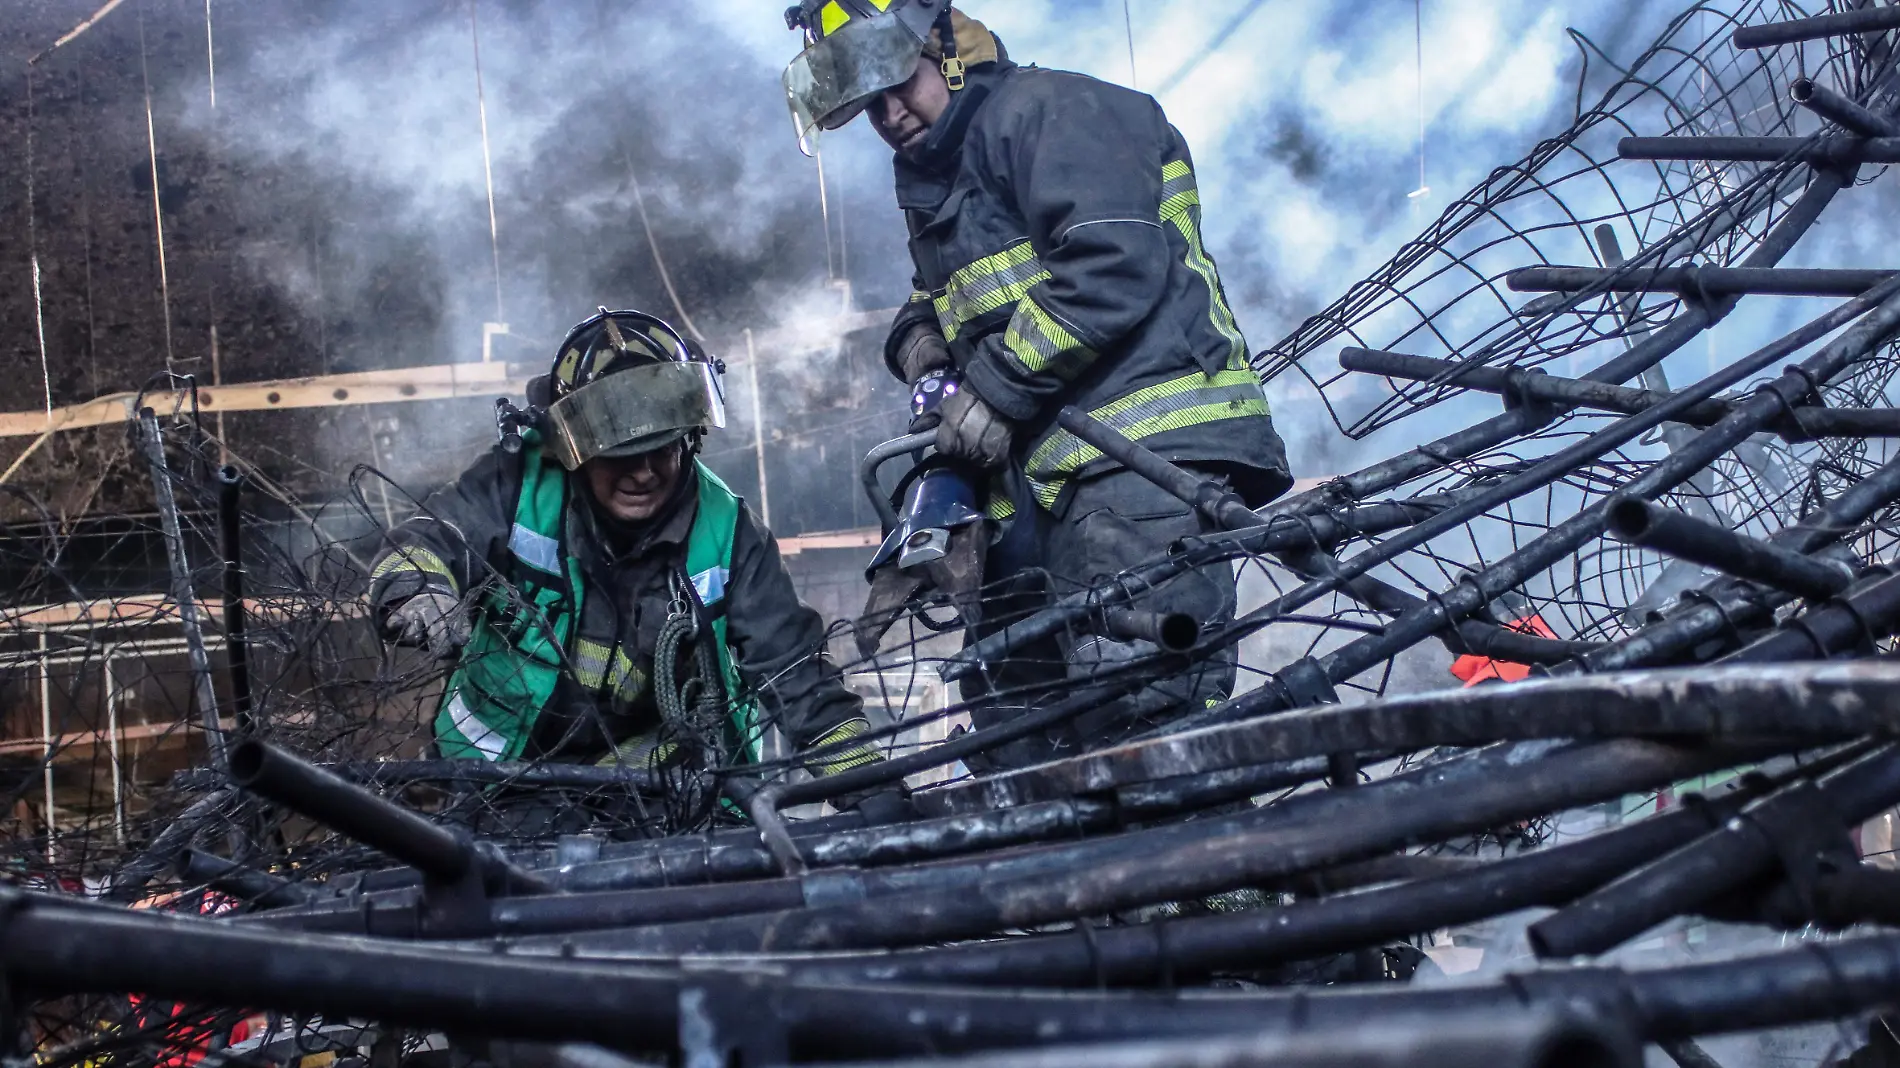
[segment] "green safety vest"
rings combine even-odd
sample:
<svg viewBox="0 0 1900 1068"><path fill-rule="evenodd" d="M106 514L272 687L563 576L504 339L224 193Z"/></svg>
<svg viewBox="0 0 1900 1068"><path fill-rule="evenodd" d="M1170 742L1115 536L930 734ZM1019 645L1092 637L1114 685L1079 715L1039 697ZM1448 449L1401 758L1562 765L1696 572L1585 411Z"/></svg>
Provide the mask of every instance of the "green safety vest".
<svg viewBox="0 0 1900 1068"><path fill-rule="evenodd" d="M433 728L444 758L510 761L521 758L537 720L553 696L562 673L572 662L575 622L579 618L585 586L576 555L564 549L569 478L566 471L543 451L537 435L524 433L523 477L510 539L512 591L492 588L485 596L472 633L446 690ZM699 481L697 513L687 542L686 569L703 607L711 610L725 598L741 502L713 472L695 460L694 471ZM725 614L719 611L710 623L733 720L746 756L758 758L752 709L738 701L740 682L728 644Z"/></svg>

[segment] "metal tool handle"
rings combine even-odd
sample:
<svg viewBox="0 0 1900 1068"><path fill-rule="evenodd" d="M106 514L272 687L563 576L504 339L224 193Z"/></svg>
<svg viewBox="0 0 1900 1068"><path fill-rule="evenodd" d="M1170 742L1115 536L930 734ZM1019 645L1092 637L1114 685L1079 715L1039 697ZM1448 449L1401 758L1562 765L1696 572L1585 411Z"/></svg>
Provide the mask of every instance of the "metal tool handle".
<svg viewBox="0 0 1900 1068"><path fill-rule="evenodd" d="M904 455L935 444L936 436L935 431L907 435L876 446L867 453L860 467L860 478L870 502L879 515L882 531L887 534L898 525L899 519L893 506L879 484L878 473L883 464Z"/></svg>

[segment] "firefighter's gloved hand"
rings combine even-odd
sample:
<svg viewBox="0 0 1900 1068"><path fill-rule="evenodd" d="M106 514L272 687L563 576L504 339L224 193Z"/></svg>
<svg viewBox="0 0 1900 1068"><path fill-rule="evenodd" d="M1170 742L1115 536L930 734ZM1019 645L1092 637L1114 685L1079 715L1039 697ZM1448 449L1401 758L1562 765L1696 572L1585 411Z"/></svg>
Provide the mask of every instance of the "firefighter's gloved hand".
<svg viewBox="0 0 1900 1068"><path fill-rule="evenodd" d="M1009 423L966 385L948 398L941 405L942 420L938 427L936 444L938 451L946 455L961 458L986 468L1002 467L1009 457L1013 433Z"/></svg>
<svg viewBox="0 0 1900 1068"><path fill-rule="evenodd" d="M938 329L928 324L919 324L909 330L896 346L896 365L903 373L906 382L914 384L932 372L952 367L953 363L948 344Z"/></svg>
<svg viewBox="0 0 1900 1068"><path fill-rule="evenodd" d="M455 655L469 640L471 631L470 624L459 600L452 595L441 592L424 592L410 598L391 613L385 628L390 640L399 645L423 649L439 659L447 659Z"/></svg>

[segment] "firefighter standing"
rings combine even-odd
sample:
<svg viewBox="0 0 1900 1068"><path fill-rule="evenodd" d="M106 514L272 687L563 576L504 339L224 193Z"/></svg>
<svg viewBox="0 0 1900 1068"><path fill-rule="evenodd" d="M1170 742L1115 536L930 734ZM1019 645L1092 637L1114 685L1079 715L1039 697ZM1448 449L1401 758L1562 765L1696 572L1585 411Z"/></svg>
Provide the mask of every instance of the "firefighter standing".
<svg viewBox="0 0 1900 1068"><path fill-rule="evenodd" d="M860 704L822 653L825 636L819 615L799 601L771 534L696 456L704 431L725 421L717 369L662 321L642 313L602 311L570 332L549 375L528 390L546 413L484 456L395 531L373 571L371 598L387 637L457 661L433 724L435 743L444 758L614 763L647 769L715 767L756 759L762 725L774 721L798 748L831 747L817 773L833 773L881 758L875 747L846 745L867 728Z"/></svg>
<svg viewBox="0 0 1900 1068"><path fill-rule="evenodd" d="M784 76L801 143L864 113L895 152L896 198L909 223L915 292L895 321L886 348L887 364L907 382L954 363L965 387L944 405L937 448L996 471L989 512L1009 524L985 563L990 580L1016 575L1011 609L1161 557L1173 541L1212 529L1199 514L1054 425L1056 412L1071 404L1183 467L1223 481L1255 508L1291 486L1284 450L1203 237L1199 196L1190 151L1154 98L1079 74L1015 65L989 30L942 0L804 0L786 16L808 45ZM1032 651L991 675L1004 686L1086 675L1103 663L1147 652L1147 644L1076 634L1039 657ZM1236 583L1230 566L1216 565L1157 589L1139 607L1192 614L1208 626L1232 619ZM1005 753L999 763L1013 766L1106 741L1136 725L1117 707ZM1174 713L1221 699L1230 691L1236 669L1231 652L1184 681Z"/></svg>

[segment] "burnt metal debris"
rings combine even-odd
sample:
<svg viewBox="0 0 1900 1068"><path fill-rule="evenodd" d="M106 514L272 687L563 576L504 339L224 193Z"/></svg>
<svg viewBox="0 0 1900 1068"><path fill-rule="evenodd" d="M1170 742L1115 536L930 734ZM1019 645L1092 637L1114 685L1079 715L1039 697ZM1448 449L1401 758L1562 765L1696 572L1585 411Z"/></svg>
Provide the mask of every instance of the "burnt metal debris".
<svg viewBox="0 0 1900 1068"><path fill-rule="evenodd" d="M10 1052L47 1065L629 1065L765 1068L792 1062L1185 1068L1202 1065L1637 1065L1650 1044L1684 1064L1713 1063L1698 1039L1771 1027L1864 1021L1900 1003L1900 887L1886 814L1900 804L1900 577L1891 568L1900 530L1900 262L1816 265L1815 238L1838 205L1896 195L1883 164L1900 160L1900 6L1748 2L1697 4L1633 61L1591 54L1576 122L1459 199L1390 261L1254 360L1274 390L1304 378L1347 436L1375 445L1387 427L1434 439L1256 510L1073 410L1061 425L1210 518L1219 531L1007 623L967 649L943 631L970 602L875 620L877 636L836 632L888 759L814 780L769 736L760 763L705 772L435 760L425 738L445 667L379 646L362 608L366 561L407 497L364 468L352 500L319 508L285 495L184 413L141 412L132 430L157 489L170 596L99 604L76 597L52 522L13 528L7 550L21 587L0 623L8 666L36 677L46 735L30 774L7 780L16 824L0 906L0 1020ZM1057 687L999 689L994 669L1066 632L1142 641L1151 653ZM1118 701L1160 721L1036 767L983 774L985 755ZM1229 624L1154 613L1143 594L1186 570L1226 562L1243 574L1243 611ZM1172 708L1167 680L1238 647L1243 685L1212 708ZM173 725L125 724L115 718L127 686L148 684L180 706ZM816 805L905 780L908 806L835 814ZM102 803L56 819L55 782L90 775ZM153 651L183 647L190 669L168 686ZM56 730L80 706L103 706L109 726ZM926 443L902 438L866 460L874 492L878 466Z"/></svg>

